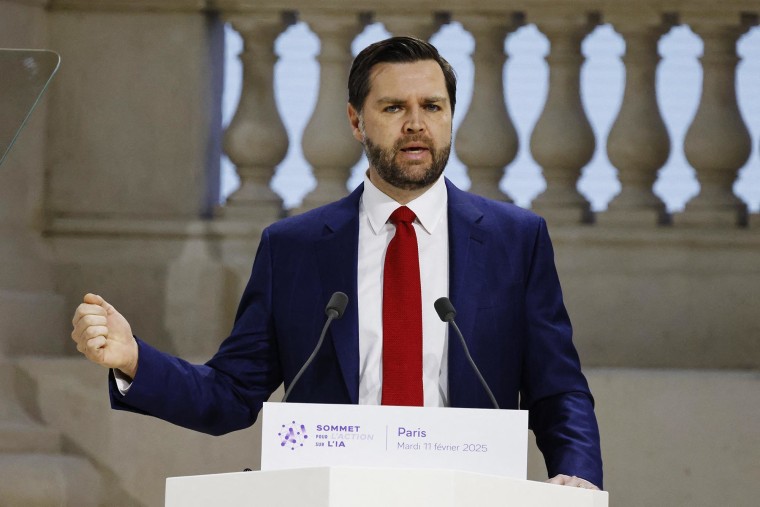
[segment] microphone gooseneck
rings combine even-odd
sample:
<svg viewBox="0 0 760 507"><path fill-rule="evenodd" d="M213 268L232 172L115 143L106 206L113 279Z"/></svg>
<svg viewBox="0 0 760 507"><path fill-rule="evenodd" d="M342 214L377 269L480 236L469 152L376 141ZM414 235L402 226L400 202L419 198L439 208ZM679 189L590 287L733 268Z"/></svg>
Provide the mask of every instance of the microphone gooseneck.
<svg viewBox="0 0 760 507"><path fill-rule="evenodd" d="M328 328L333 320L342 318L348 303L348 296L344 293L339 291L333 293L325 308L325 312L327 318L318 341L313 351L291 382L289 387L286 391L281 401L286 402L292 390L305 371L315 358L323 343Z"/></svg>
<svg viewBox="0 0 760 507"><path fill-rule="evenodd" d="M490 399L495 409L500 408L492 392L472 358L463 336L454 319L456 315L456 311L450 301L447 297L441 297L434 302L435 309L439 317L443 322L447 322L454 328L463 348L466 357L469 363Z"/></svg>

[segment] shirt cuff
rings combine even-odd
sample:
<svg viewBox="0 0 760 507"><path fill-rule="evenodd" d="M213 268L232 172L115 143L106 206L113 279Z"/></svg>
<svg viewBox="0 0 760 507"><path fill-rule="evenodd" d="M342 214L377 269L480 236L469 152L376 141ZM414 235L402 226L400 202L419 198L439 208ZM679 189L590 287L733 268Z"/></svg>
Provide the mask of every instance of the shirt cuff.
<svg viewBox="0 0 760 507"><path fill-rule="evenodd" d="M132 385L133 380L129 377L119 370L114 368L113 372L116 385L121 395L123 396L127 394Z"/></svg>

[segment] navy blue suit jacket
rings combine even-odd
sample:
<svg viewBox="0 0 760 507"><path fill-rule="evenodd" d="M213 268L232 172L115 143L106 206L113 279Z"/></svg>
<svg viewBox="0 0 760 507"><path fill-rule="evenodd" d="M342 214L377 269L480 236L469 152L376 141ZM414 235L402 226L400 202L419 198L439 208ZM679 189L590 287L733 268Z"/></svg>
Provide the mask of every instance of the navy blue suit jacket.
<svg viewBox="0 0 760 507"><path fill-rule="evenodd" d="M204 365L193 365L154 349L139 339L139 369L128 395L122 396L111 382L111 397L114 408L149 414L198 431L220 434L250 426L256 419L264 401L283 381L288 385L313 350L325 320L324 306L335 290L347 293L350 302L342 319L334 321L319 354L291 393L291 402L358 403L359 378L357 271L360 187L341 201L274 223L263 232L250 279L241 300L233 330L212 359ZM449 234L449 296L458 313L456 318L472 355L502 408L528 408L530 425L544 455L550 476L560 473L578 475L602 487L602 469L598 431L590 391L581 370L554 263L553 252L544 220L529 211L463 192L447 181ZM448 354L450 406L490 408L491 404L470 367L458 341L450 339Z"/></svg>

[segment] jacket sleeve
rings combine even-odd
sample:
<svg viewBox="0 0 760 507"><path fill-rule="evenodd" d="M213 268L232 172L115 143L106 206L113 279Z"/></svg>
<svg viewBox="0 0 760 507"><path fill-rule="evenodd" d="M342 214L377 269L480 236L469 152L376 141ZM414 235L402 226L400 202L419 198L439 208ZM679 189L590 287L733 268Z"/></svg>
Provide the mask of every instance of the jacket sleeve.
<svg viewBox="0 0 760 507"><path fill-rule="evenodd" d="M572 342L572 328L564 305L552 247L544 220L540 218L529 272L526 279L526 312L527 326L521 395L521 407L530 411L529 422L545 460L550 477L559 474L573 475L586 479L601 488L603 479L599 432L594 410L594 401L581 368L577 352Z"/></svg>

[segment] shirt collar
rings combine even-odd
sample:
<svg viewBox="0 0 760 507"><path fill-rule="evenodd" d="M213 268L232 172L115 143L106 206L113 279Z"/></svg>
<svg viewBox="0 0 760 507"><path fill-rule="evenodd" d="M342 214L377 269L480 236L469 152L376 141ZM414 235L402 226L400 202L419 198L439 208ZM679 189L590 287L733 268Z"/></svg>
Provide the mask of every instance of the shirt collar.
<svg viewBox="0 0 760 507"><path fill-rule="evenodd" d="M447 193L444 178L440 178L423 194L406 204L417 216L417 220L425 231L432 235L441 220L447 205ZM373 233L378 235L383 229L393 211L399 207L399 203L379 190L370 180L365 172L364 181L364 191L362 197L362 203L367 214Z"/></svg>

